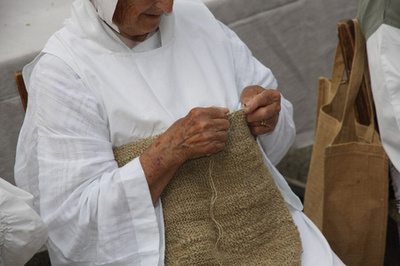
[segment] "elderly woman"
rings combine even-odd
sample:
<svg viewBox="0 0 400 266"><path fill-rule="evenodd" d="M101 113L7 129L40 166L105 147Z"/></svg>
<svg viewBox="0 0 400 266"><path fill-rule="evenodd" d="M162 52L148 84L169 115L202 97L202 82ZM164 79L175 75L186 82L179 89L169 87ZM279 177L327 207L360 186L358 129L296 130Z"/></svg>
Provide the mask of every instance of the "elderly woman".
<svg viewBox="0 0 400 266"><path fill-rule="evenodd" d="M303 251L301 258L303 265L342 265L322 235L301 211L302 205L274 166L287 152L295 136L291 104L279 94L276 81L270 70L257 61L245 45L233 32L216 20L200 0L150 0L77 0L72 6L72 16L63 28L50 39L40 55L22 71L29 91L29 103L17 150L15 174L17 184L35 195L34 206L49 227L49 240L47 245L52 263L56 265L163 265L165 245L163 213L160 197L181 166L189 160L210 156L224 150L230 125L227 114L243 107L250 131L264 151L264 159L280 190L300 233ZM118 167L112 149L159 133L158 139L140 155L122 167Z"/></svg>

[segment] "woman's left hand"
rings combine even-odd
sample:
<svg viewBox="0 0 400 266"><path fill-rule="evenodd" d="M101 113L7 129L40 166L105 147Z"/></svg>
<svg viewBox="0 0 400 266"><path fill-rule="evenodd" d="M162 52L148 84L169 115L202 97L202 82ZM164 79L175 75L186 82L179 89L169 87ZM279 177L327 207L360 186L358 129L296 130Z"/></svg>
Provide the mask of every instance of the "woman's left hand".
<svg viewBox="0 0 400 266"><path fill-rule="evenodd" d="M253 135L256 136L271 132L274 130L279 119L279 115L281 108L281 97L280 93L276 90L270 89L267 90L260 86L248 86L242 91L241 98L242 107L247 118L247 122L250 130Z"/></svg>

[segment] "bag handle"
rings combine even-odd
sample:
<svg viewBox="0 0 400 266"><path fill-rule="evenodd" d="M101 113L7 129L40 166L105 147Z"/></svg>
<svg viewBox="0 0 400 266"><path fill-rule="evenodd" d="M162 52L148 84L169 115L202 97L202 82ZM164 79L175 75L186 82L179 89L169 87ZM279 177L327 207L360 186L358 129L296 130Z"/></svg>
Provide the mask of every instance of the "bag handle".
<svg viewBox="0 0 400 266"><path fill-rule="evenodd" d="M357 97L360 90L363 78L367 72L368 74L368 68L366 58L366 54L365 41L359 25L357 20L353 20L354 25L355 45L353 62L352 63L348 87L346 94L345 102L343 110L342 117L340 120L340 129L334 139L333 143L340 143L340 137L346 132L342 131L348 129L347 125L353 125L356 123L356 133L357 137L362 139L367 142L371 143L374 139L375 129L375 124L372 115L369 116L369 125L360 125L354 121L354 116L351 116L353 110L354 110ZM359 130L361 126L365 128L363 130Z"/></svg>
<svg viewBox="0 0 400 266"><path fill-rule="evenodd" d="M361 28L358 23L359 22L355 19L338 22L337 28L340 46L342 47L342 51L347 77L350 77L352 69L351 65L353 61L354 56L355 44L355 27ZM361 124L368 126L371 122L371 118L374 117L372 103L372 98L369 80L369 76L368 63L365 63L366 68L358 96L357 96L355 104L355 113L357 121ZM364 46L365 44L365 40L362 36Z"/></svg>
<svg viewBox="0 0 400 266"><path fill-rule="evenodd" d="M342 53L343 53L339 42L338 41L335 53L334 62L332 67L331 80L331 89L330 93L331 95L335 95L338 91L339 88L342 83L345 69L345 63L343 59Z"/></svg>
<svg viewBox="0 0 400 266"><path fill-rule="evenodd" d="M331 105L334 100L336 94L339 93L339 88L340 86L343 82L343 77L345 69L345 64L343 59L341 46L340 45L338 41L336 48L333 65L332 66L332 70L331 74L330 83L331 84L328 91L326 92L328 96L328 99L323 102L318 108L322 107L324 105Z"/></svg>
<svg viewBox="0 0 400 266"><path fill-rule="evenodd" d="M348 87L347 94L341 121L343 123L345 123L351 112L351 108L354 108L355 101L360 89L365 68L365 52L366 54L364 39L360 28L357 22L355 22L356 24L354 28L355 32L355 45L354 58L352 63L351 72L349 79L349 83Z"/></svg>
<svg viewBox="0 0 400 266"><path fill-rule="evenodd" d="M357 32L355 39L356 39L356 51L354 55L354 61L352 59L351 74L348 80L349 84L348 87L349 89L345 91L338 89L345 81L343 78L345 71L345 66L344 53L339 41L337 44L331 76L331 85L329 93L332 96L326 105L328 106L331 105L335 102L340 104L339 108L343 111L341 116L337 118L339 122L343 122L348 114L350 109L355 101L363 75L363 69L359 67L364 65L364 58L365 48L360 42L359 33L363 39L362 32ZM360 52L359 45L364 50Z"/></svg>

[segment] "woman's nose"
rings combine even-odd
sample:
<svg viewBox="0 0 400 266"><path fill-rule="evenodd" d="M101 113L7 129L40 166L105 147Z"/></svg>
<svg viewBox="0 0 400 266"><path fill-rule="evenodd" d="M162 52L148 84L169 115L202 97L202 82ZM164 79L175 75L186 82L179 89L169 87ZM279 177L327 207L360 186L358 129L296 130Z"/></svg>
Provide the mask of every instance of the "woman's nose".
<svg viewBox="0 0 400 266"><path fill-rule="evenodd" d="M161 9L166 13L171 13L173 8L173 0L158 0L156 4L157 7Z"/></svg>

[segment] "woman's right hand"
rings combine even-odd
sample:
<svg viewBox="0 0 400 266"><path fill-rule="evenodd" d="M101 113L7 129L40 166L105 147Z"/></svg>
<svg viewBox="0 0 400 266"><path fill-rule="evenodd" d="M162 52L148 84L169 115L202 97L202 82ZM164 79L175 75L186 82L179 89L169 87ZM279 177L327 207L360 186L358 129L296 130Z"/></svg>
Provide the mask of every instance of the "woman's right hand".
<svg viewBox="0 0 400 266"><path fill-rule="evenodd" d="M228 138L229 121L227 119L227 114L230 109L218 107L211 107L207 108L194 108L184 117L175 122L170 128L156 139L150 147L146 149L140 157L140 161L148 182L153 201L155 203L167 185L181 165L188 160L212 155L220 151L225 147L225 143Z"/></svg>

